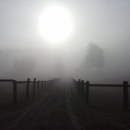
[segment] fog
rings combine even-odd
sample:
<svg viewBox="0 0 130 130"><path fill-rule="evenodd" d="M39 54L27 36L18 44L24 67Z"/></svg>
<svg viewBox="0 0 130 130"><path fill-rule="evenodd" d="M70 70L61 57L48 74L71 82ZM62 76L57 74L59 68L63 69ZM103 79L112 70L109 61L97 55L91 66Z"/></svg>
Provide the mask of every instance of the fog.
<svg viewBox="0 0 130 130"><path fill-rule="evenodd" d="M79 0L81 1L75 0L61 0L47 0L49 1L41 0L29 0L31 1L24 0L20 1L12 0L0 0L0 64L0 78L7 78L21 80L28 78L34 78L46 80L67 75L71 76L77 80L80 79L89 80L90 82L113 83L111 82L117 83L118 82L120 83L125 80L130 81L130 57L129 59L130 51L129 52L130 44L130 0L111 0L107 1L101 0ZM74 28L72 34L66 39L60 43L53 43L49 42L43 38L38 29L38 19L40 15L43 11L45 7L50 4L57 4L62 6L68 10L74 22ZM93 43L103 50L103 55L104 57L102 66L94 66L92 65L88 66L89 62L86 57L88 54L87 48L89 45L89 43ZM95 60L98 61L98 58Z"/></svg>

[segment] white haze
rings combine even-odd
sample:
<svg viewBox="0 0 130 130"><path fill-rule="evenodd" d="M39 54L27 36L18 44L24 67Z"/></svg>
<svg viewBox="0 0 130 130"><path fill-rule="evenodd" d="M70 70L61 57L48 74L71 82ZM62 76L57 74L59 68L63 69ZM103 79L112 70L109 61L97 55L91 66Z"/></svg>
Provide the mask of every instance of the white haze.
<svg viewBox="0 0 130 130"><path fill-rule="evenodd" d="M6 78L25 79L29 77L32 78L37 77L35 78L46 80L52 78L59 77L67 73L68 73L74 78L78 80L79 78L95 82L121 82L124 80L130 80L130 57L129 59L130 53L129 49L130 47L130 1L128 0L86 0L47 0L24 0L20 1L14 0L0 0L0 78ZM50 4L56 4L60 5L64 7L69 11L72 16L75 23L75 27L73 32L71 36L58 46L56 46L44 40L41 36L38 30L38 18L41 13L45 7ZM89 42L92 42L100 46L104 50L105 58L103 69L93 72L87 69L83 64L85 60L86 50Z"/></svg>

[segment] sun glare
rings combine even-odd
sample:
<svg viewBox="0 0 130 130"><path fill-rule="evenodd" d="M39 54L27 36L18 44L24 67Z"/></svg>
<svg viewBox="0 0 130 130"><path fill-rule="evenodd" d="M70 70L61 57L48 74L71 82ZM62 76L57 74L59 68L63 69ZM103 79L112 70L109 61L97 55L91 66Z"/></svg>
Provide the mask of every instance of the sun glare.
<svg viewBox="0 0 130 130"><path fill-rule="evenodd" d="M42 35L45 39L51 42L56 42L54 43L64 41L65 39L69 37L72 32L73 28L73 21L68 11L63 8L59 6L50 6L45 9L40 17L39 24L39 28Z"/></svg>

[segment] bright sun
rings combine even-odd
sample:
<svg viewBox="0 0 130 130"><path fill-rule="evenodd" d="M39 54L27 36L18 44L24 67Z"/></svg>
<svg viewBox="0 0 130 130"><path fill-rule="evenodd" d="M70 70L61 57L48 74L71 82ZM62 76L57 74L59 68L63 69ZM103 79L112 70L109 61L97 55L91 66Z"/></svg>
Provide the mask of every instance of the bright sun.
<svg viewBox="0 0 130 130"><path fill-rule="evenodd" d="M69 37L72 32L73 28L73 21L71 16L70 16L69 12L68 12L63 8L59 6L50 6L46 8L40 17L39 24L40 31L43 37L47 40L51 42L60 42L65 40L65 39Z"/></svg>

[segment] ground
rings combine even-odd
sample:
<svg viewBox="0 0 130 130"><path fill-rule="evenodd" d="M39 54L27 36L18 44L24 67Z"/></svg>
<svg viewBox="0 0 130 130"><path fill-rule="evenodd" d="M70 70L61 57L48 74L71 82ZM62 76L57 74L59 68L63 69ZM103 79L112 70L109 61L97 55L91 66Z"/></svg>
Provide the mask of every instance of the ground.
<svg viewBox="0 0 130 130"><path fill-rule="evenodd" d="M3 130L87 130L85 129L94 130L105 130L103 129L112 130L129 130L130 128L130 111L128 110L124 110L120 108L115 108L115 109L97 106L95 104L95 106L90 103L90 105L86 105L81 99L78 95L76 91L72 81L68 81L61 80L55 87L52 91L45 94L43 94L35 99L32 100L30 99L24 103L16 104L15 106L8 108L10 111L5 110L5 113L3 109L0 118L0 129ZM17 107L20 106L22 107ZM12 111L10 110L13 109Z"/></svg>

